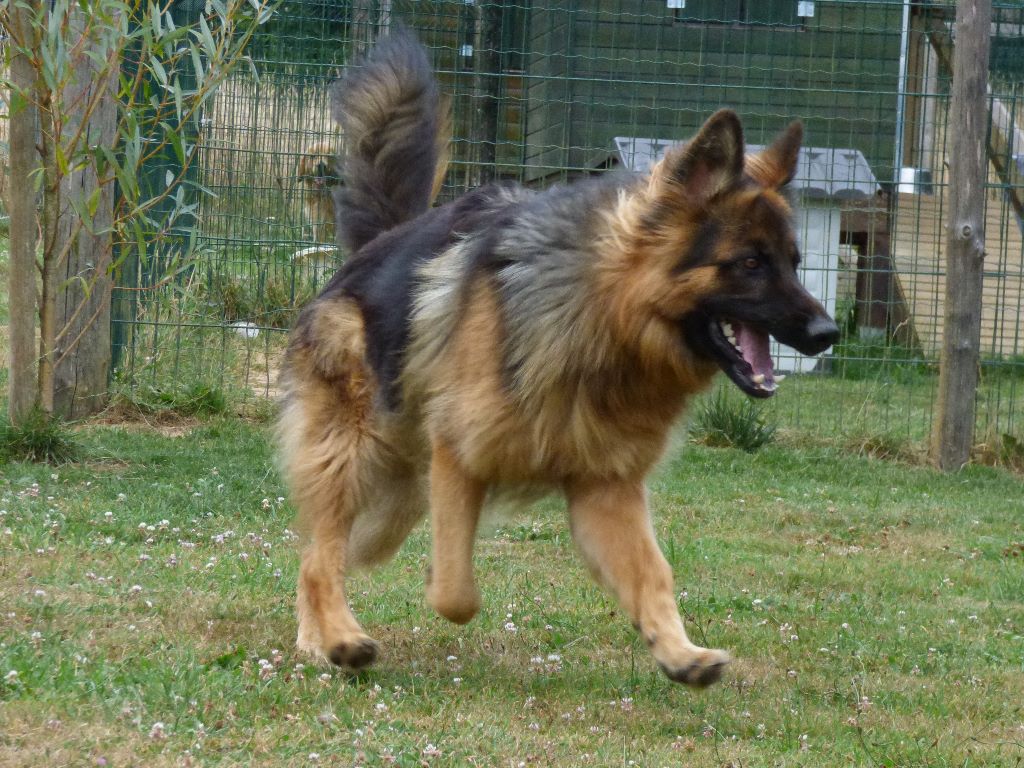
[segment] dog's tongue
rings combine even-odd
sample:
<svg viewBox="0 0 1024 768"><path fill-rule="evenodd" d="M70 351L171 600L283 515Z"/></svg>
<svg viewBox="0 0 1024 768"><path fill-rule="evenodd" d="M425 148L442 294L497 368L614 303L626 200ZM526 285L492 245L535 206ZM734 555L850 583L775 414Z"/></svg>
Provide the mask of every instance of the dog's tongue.
<svg viewBox="0 0 1024 768"><path fill-rule="evenodd" d="M737 341L742 351L743 357L752 368L754 376L764 375L764 383L774 383L773 363L770 353L768 334L762 333L745 325L740 325L737 334Z"/></svg>

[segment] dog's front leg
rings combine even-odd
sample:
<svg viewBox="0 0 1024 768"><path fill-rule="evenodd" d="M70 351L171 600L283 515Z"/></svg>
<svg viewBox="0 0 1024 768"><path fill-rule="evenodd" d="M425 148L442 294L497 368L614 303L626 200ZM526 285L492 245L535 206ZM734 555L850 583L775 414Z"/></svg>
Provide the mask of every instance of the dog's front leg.
<svg viewBox="0 0 1024 768"><path fill-rule="evenodd" d="M670 679L697 687L710 685L719 679L730 657L724 651L703 648L694 644L688 639L675 601L671 569L656 542L647 507L643 482L608 482L571 484L567 490L570 520L573 536L592 572L598 580L613 592L650 648L654 657Z"/></svg>
<svg viewBox="0 0 1024 768"><path fill-rule="evenodd" d="M472 557L478 521L486 490L485 484L468 476L459 463L453 451L441 439L433 442L430 478L430 505L432 536L432 564L427 591L428 601L439 614L452 621L461 624L468 622L479 610L480 598L473 574Z"/></svg>

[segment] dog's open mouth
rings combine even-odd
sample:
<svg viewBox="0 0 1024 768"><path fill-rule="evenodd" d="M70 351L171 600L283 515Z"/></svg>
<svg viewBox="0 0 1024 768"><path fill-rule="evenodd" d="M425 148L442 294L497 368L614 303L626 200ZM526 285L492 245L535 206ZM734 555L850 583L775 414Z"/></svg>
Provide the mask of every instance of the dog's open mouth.
<svg viewBox="0 0 1024 768"><path fill-rule="evenodd" d="M784 376L775 374L770 351L770 337L768 333L736 320L714 318L709 321L708 333L716 360L722 369L742 391L753 397L766 398L773 395Z"/></svg>

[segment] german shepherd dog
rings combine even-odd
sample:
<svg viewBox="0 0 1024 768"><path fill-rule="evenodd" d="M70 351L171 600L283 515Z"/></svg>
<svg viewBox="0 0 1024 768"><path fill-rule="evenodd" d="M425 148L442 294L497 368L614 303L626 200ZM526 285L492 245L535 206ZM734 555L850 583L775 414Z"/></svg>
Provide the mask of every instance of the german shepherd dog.
<svg viewBox="0 0 1024 768"><path fill-rule="evenodd" d="M724 651L699 647L688 639L676 604L670 567L655 542L644 478L664 453L669 433L693 395L707 388L720 368L746 394L763 399L775 391L769 335L807 354L818 354L838 339L837 325L798 281L792 212L780 190L794 173L803 128L795 122L762 154L745 158L741 124L728 109L715 113L685 147L672 149L646 176L606 174L595 180L538 192L511 185L487 185L441 207L431 208L447 122L425 51L407 31L397 29L339 81L332 106L348 144L335 206L339 243L353 255L318 297L300 315L287 352L279 430L282 462L306 535L298 586L298 647L344 667L359 668L374 661L379 647L362 629L346 601L345 572L389 559L429 508L433 543L426 598L438 613L457 624L469 621L481 607L471 559L484 500L513 489L543 487L566 495L572 535L593 575L614 594L669 679L697 687L715 683L730 658Z"/></svg>

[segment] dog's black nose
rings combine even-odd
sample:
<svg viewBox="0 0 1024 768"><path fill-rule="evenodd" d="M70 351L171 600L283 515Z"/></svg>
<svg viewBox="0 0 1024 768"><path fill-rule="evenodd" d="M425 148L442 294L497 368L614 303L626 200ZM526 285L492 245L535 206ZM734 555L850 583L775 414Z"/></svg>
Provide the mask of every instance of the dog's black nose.
<svg viewBox="0 0 1024 768"><path fill-rule="evenodd" d="M834 321L828 316L817 316L809 322L806 328L806 333L809 344L820 351L824 350L838 341L840 337L840 332L838 327Z"/></svg>

